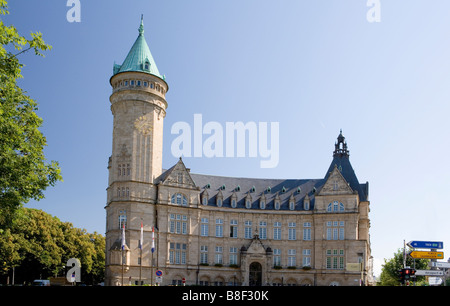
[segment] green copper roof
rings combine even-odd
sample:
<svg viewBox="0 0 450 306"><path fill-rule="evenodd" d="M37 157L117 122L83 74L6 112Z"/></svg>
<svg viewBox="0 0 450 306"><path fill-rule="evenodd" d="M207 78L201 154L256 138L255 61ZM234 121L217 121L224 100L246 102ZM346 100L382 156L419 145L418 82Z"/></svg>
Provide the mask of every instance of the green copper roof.
<svg viewBox="0 0 450 306"><path fill-rule="evenodd" d="M139 35L128 54L124 61L122 65L115 64L113 73L114 75L121 72L135 71L148 73L164 79L160 74L149 48L144 36L144 30L143 19L141 16L141 23L139 29Z"/></svg>

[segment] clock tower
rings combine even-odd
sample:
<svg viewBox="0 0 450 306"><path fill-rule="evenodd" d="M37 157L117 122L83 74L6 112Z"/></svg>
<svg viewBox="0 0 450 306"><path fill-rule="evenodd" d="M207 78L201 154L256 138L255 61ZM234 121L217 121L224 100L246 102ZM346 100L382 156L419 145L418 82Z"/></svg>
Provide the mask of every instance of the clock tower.
<svg viewBox="0 0 450 306"><path fill-rule="evenodd" d="M168 87L164 77L160 74L144 36L144 27L142 17L138 36L122 65L115 64L113 68L113 75L110 79L112 93L110 97L111 109L113 116L113 131L112 154L108 161L109 178L106 211L107 215L106 234L106 277L107 285L116 285L121 284L122 260L126 261L126 269L138 263L131 262L126 250L139 247L141 224L145 227L146 237L154 222L154 206L157 200L157 188L154 184L156 180L162 173L163 121L166 114L167 103L165 97ZM122 232L123 228L125 232L125 256L122 245ZM150 265L147 258L137 260L144 265Z"/></svg>

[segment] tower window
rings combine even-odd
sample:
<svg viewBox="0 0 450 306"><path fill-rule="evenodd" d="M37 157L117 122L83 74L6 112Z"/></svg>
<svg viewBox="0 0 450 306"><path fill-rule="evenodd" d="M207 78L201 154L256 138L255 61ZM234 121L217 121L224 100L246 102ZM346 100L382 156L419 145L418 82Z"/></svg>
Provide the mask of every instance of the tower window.
<svg viewBox="0 0 450 306"><path fill-rule="evenodd" d="M126 210L120 210L119 213L119 228L122 229L123 225L126 229L126 220L127 222Z"/></svg>

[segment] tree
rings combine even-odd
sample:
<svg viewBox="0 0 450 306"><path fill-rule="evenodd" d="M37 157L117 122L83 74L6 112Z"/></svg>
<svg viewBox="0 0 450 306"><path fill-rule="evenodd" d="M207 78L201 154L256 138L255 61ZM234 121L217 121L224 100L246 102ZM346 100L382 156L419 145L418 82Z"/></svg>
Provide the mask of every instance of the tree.
<svg viewBox="0 0 450 306"><path fill-rule="evenodd" d="M42 51L50 50L51 46L44 43L41 32L31 33L31 39L20 36L15 26L6 26L0 19L0 224L7 225L12 222L14 214L20 206L32 199L39 200L44 197L43 192L48 186L53 186L57 181L62 179L58 163L54 161L47 163L43 151L47 140L39 130L43 120L36 113L38 104L31 98L17 84L17 80L22 77L21 72L23 65L19 61L19 55L30 50L34 50L35 55L43 56ZM9 14L6 0L0 0L0 16Z"/></svg>
<svg viewBox="0 0 450 306"><path fill-rule="evenodd" d="M400 284L398 271L404 268L403 262L404 260L403 249L399 249L395 254L394 252L394 257L389 260L385 260L380 277L380 280L377 285L384 286L399 286ZM429 260L427 259L417 259L414 261L411 257L407 255L406 258L406 265L417 270L422 269L427 269ZM424 276L416 276L416 282L420 282L424 280ZM407 253L412 250L410 248Z"/></svg>
<svg viewBox="0 0 450 306"><path fill-rule="evenodd" d="M12 226L0 234L0 275L8 275L15 267L16 283L28 283L37 278L44 279L55 276L65 276L66 269L65 265L70 258L78 258L81 263L81 281L90 284L96 284L104 280L105 251L105 238L96 232L92 234L83 229L75 228L70 222L62 222L57 218L37 209L20 208Z"/></svg>

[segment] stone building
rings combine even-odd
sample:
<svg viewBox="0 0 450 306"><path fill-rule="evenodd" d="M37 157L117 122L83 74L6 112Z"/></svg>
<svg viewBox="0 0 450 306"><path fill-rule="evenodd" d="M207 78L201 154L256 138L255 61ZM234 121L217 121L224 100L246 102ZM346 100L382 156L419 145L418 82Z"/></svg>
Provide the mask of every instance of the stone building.
<svg viewBox="0 0 450 306"><path fill-rule="evenodd" d="M372 281L368 184L360 184L349 161L349 152L342 130L335 144L332 161L321 179L269 179L225 177L191 173L181 159L167 171L162 169L163 120L166 114L168 84L157 68L144 36L144 28L141 20L138 37L122 65L115 65L110 81L113 91L110 98L112 113L114 117L112 154L108 161L109 179L106 208L106 285L136 284L187 285L310 285L317 286L340 285L370 285ZM161 276L155 274L160 270Z"/></svg>

